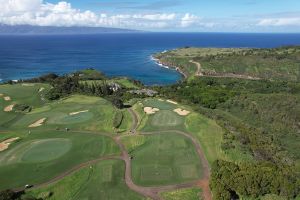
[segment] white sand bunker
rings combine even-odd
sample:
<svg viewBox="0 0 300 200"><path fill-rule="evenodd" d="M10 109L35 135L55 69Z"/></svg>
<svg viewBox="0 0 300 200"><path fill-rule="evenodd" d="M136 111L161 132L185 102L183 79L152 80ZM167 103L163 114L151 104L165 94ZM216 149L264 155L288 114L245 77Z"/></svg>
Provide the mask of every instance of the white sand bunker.
<svg viewBox="0 0 300 200"><path fill-rule="evenodd" d="M191 113L189 112L191 111L184 110L180 108L176 108L178 109L174 109L173 111L182 116L186 116Z"/></svg>
<svg viewBox="0 0 300 200"><path fill-rule="evenodd" d="M35 86L33 85L35 84L23 83L22 86L31 87Z"/></svg>
<svg viewBox="0 0 300 200"><path fill-rule="evenodd" d="M0 143L0 152L5 150L8 149L9 145L13 142L19 139L19 137L14 138L8 139Z"/></svg>
<svg viewBox="0 0 300 200"><path fill-rule="evenodd" d="M85 110L81 111L69 113L70 116L75 115L82 113L89 112L89 110Z"/></svg>
<svg viewBox="0 0 300 200"><path fill-rule="evenodd" d="M7 96L5 96L4 99L6 101L10 101L11 99L11 97Z"/></svg>
<svg viewBox="0 0 300 200"><path fill-rule="evenodd" d="M154 114L160 110L157 108L148 107L144 107L144 112L149 115L152 114Z"/></svg>
<svg viewBox="0 0 300 200"><path fill-rule="evenodd" d="M11 112L12 111L14 106L16 105L13 104L11 105L10 105L4 108L4 111L7 112Z"/></svg>
<svg viewBox="0 0 300 200"><path fill-rule="evenodd" d="M167 102L177 105L178 103L174 101L170 100L167 100Z"/></svg>
<svg viewBox="0 0 300 200"><path fill-rule="evenodd" d="M27 127L32 128L42 126L46 119L47 118L43 118L30 125Z"/></svg>
<svg viewBox="0 0 300 200"><path fill-rule="evenodd" d="M38 92L40 93L41 92L46 89L43 87L41 87Z"/></svg>

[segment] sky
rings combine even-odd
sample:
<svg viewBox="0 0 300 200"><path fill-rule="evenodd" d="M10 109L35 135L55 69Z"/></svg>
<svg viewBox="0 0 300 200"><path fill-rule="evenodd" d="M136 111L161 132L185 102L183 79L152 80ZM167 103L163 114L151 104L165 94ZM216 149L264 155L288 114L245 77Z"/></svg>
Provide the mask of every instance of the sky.
<svg viewBox="0 0 300 200"><path fill-rule="evenodd" d="M59 26L66 26L111 27L162 32L264 32L281 32L300 33L300 0L67 0L63 1L59 0L0 0L0 23L11 25Z"/></svg>

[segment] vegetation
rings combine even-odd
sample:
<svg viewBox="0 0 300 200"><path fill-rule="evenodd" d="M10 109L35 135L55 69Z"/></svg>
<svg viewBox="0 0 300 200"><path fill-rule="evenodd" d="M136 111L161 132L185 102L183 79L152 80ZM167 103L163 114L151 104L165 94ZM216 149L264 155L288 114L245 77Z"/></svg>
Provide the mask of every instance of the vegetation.
<svg viewBox="0 0 300 200"><path fill-rule="evenodd" d="M11 188L23 187L27 184L37 184L48 180L70 169L75 166L90 160L96 159L102 156L109 155L118 154L119 150L116 144L110 138L94 134L82 133L68 133L60 131L35 131L28 135L20 141L15 144L14 148L12 148L0 153L0 190ZM27 134L23 132L20 135Z"/></svg>
<svg viewBox="0 0 300 200"><path fill-rule="evenodd" d="M291 47L283 47L271 49L234 49L226 48L228 49L210 48L211 49L203 48L182 48L155 55L156 58L166 65L178 67L190 77L195 75L197 70L196 65L190 62L191 60L200 63L201 65L203 75L208 76L215 76L220 77L224 76L228 77L257 78L275 80L296 81L300 81L299 67L300 55L300 47L294 46L296 47L289 46Z"/></svg>
<svg viewBox="0 0 300 200"><path fill-rule="evenodd" d="M269 194L274 194L284 196L291 198L299 195L299 191L294 187L288 186L290 197L286 193L281 191L287 190L284 185L278 183L284 180L291 182L293 186L298 186L300 167L299 152L295 149L299 149L299 137L300 89L299 83L293 82L272 81L262 80L248 80L229 78L221 78L203 77L185 81L176 85L166 87L156 88L158 90L168 98L171 98L183 103L191 105L196 110L217 121L223 128L224 131L223 138L216 141L222 141L219 147L222 152L212 159L206 148L212 149L212 145L218 149L218 145L211 143L211 144L205 145L208 140L203 138L201 143L206 151L210 164L217 157L218 167L212 167L212 172L217 178L211 182L211 186L215 194L220 196L215 199L227 199L229 194L234 195L257 197ZM251 193L236 188L230 184L226 186L226 191L219 188L224 188L222 185L226 178L221 166L227 164L219 159L225 159L232 164L242 168L241 177L245 177L248 173L250 177L259 177L264 170L270 170L274 175L281 174L283 178L273 182L272 184L278 184L278 192L260 185L261 189ZM255 183L235 177L240 187L251 188ZM197 132L195 125L187 123L187 128L192 132ZM257 184L261 183L259 178ZM196 119L191 114L191 118ZM215 152L219 152L216 148ZM224 152L225 156L221 156ZM290 181L290 177L294 177ZM204 128L199 126L200 129ZM266 182L269 183L267 178Z"/></svg>
<svg viewBox="0 0 300 200"><path fill-rule="evenodd" d="M153 186L180 183L192 180L196 180L201 177L201 164L191 141L183 136L171 133L166 134L156 135L150 135L145 137L145 141L140 141L141 138L135 137L139 141L134 142L129 138L130 142L125 142L126 143L132 144L130 154L133 157L132 162L132 174L134 182L139 185L148 186ZM125 141L128 139L124 137Z"/></svg>
<svg viewBox="0 0 300 200"><path fill-rule="evenodd" d="M125 165L122 161L118 160L106 160L86 167L63 179L46 187L39 189L35 189L29 192L32 196L43 197L50 194L52 195L45 199L50 200L60 200L65 199L80 200L84 199L97 200L101 197L101 199L120 199L141 200L145 198L128 189L123 178Z"/></svg>
<svg viewBox="0 0 300 200"><path fill-rule="evenodd" d="M200 199L200 195L201 191L199 188L187 188L189 189L185 189L175 190L177 191L166 192L160 195L162 196L164 200L198 200Z"/></svg>

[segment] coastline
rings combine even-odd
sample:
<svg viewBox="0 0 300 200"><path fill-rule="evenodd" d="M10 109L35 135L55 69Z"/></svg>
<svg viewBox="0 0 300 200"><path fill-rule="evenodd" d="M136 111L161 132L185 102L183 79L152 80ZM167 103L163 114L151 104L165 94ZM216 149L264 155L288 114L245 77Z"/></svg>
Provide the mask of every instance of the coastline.
<svg viewBox="0 0 300 200"><path fill-rule="evenodd" d="M162 62L162 61L157 58L154 57L154 55L151 55L151 60L152 60L159 66L167 69L174 70L175 70L181 74L184 78L185 79L189 78L188 77L179 67L171 65L167 63ZM164 52L160 52L163 53L168 51L162 51Z"/></svg>

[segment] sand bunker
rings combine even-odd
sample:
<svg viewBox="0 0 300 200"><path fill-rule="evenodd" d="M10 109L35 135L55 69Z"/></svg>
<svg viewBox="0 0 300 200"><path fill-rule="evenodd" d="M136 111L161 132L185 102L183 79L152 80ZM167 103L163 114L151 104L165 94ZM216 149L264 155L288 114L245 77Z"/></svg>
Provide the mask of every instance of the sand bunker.
<svg viewBox="0 0 300 200"><path fill-rule="evenodd" d="M157 108L148 107L144 107L144 112L149 115L152 114L154 114L160 110Z"/></svg>
<svg viewBox="0 0 300 200"><path fill-rule="evenodd" d="M5 96L4 99L6 101L10 101L12 99L8 96Z"/></svg>
<svg viewBox="0 0 300 200"><path fill-rule="evenodd" d="M30 125L28 127L32 128L41 126L41 124L42 126L45 121L46 119L47 118L43 118Z"/></svg>
<svg viewBox="0 0 300 200"><path fill-rule="evenodd" d="M34 85L35 84L23 83L22 86L33 87Z"/></svg>
<svg viewBox="0 0 300 200"><path fill-rule="evenodd" d="M178 103L174 101L170 100L167 100L167 102L177 105Z"/></svg>
<svg viewBox="0 0 300 200"><path fill-rule="evenodd" d="M11 112L13 110L14 104L10 105L4 108L4 111L7 112Z"/></svg>
<svg viewBox="0 0 300 200"><path fill-rule="evenodd" d="M0 152L5 150L8 149L9 145L13 142L19 139L19 137L14 138L8 139L0 143Z"/></svg>
<svg viewBox="0 0 300 200"><path fill-rule="evenodd" d="M174 109L173 111L182 116L186 116L191 113L189 112L191 111L184 110L180 108L176 108L178 109Z"/></svg>
<svg viewBox="0 0 300 200"><path fill-rule="evenodd" d="M41 87L38 92L40 93L41 92L46 88L42 87Z"/></svg>
<svg viewBox="0 0 300 200"><path fill-rule="evenodd" d="M85 111L81 111L69 113L70 116L75 115L82 113L89 112L89 110L83 110Z"/></svg>

